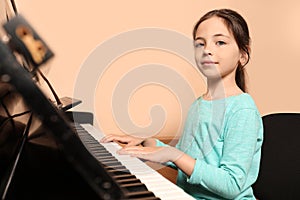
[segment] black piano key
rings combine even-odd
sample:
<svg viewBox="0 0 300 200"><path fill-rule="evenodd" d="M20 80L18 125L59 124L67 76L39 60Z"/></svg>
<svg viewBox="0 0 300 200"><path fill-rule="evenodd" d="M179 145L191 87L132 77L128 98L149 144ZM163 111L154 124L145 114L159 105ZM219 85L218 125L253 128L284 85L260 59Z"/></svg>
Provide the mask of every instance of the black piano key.
<svg viewBox="0 0 300 200"><path fill-rule="evenodd" d="M98 144L90 144L89 146L89 150L94 151L92 150L101 151L101 150L105 151L106 149L102 146Z"/></svg>
<svg viewBox="0 0 300 200"><path fill-rule="evenodd" d="M134 183L141 182L139 179L135 178L128 178L124 179L120 179L115 181L118 182L120 185L125 184Z"/></svg>
<svg viewBox="0 0 300 200"><path fill-rule="evenodd" d="M140 179L137 179L135 175L127 174L129 175L118 175L113 178L115 178L117 183L118 183L122 186L123 184L136 183L141 183Z"/></svg>
<svg viewBox="0 0 300 200"><path fill-rule="evenodd" d="M124 179L127 179L136 178L136 176L132 174L119 174L121 175L116 175L115 174L114 179L116 179L116 181Z"/></svg>
<svg viewBox="0 0 300 200"><path fill-rule="evenodd" d="M111 153L107 152L98 152L90 151L93 155L101 158L111 157L113 155Z"/></svg>
<svg viewBox="0 0 300 200"><path fill-rule="evenodd" d="M112 169L121 170L125 170L127 169L123 166L121 165L119 166L115 166L111 167L109 166L105 166L103 167L107 170L114 170Z"/></svg>
<svg viewBox="0 0 300 200"><path fill-rule="evenodd" d="M155 195L150 191L139 191L135 192L131 192L126 194L126 197L129 199L135 199L150 200L160 200L160 198L155 197Z"/></svg>
<svg viewBox="0 0 300 200"><path fill-rule="evenodd" d="M115 157L111 156L103 157L95 156L98 160L102 162L107 161L118 161Z"/></svg>
<svg viewBox="0 0 300 200"><path fill-rule="evenodd" d="M129 191L130 192L128 193L133 192L148 191L147 187L142 183L131 183L127 184L122 184L122 188L124 188Z"/></svg>
<svg viewBox="0 0 300 200"><path fill-rule="evenodd" d="M118 170L114 169L110 170L106 170L114 176L116 175L131 174L129 170L125 169L127 170Z"/></svg>
<svg viewBox="0 0 300 200"><path fill-rule="evenodd" d="M112 156L112 154L108 152L102 152L104 153L98 152L94 154L92 154L98 157L105 157Z"/></svg>
<svg viewBox="0 0 300 200"><path fill-rule="evenodd" d="M103 167L107 170L118 170L122 171L127 170L127 168L121 165L117 166L105 166Z"/></svg>
<svg viewBox="0 0 300 200"><path fill-rule="evenodd" d="M122 165L122 163L118 161L113 160L109 161L108 160L106 161L100 162L103 164L109 166L115 166Z"/></svg>

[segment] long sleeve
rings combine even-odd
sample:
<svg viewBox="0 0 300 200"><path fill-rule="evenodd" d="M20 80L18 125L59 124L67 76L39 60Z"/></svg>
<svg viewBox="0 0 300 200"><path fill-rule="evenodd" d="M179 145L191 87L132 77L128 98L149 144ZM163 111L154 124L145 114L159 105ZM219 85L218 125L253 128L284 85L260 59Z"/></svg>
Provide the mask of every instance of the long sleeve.
<svg viewBox="0 0 300 200"><path fill-rule="evenodd" d="M214 165L210 164L204 159L196 159L194 170L187 182L191 184L199 184L209 191L224 198L232 199L238 196L246 187L250 187L250 185L244 185L249 181L253 182L257 175L259 165L260 153L260 148L262 139L261 130L262 127L260 117L256 110L252 109L242 109L232 114L227 123L226 124L223 137L223 146L222 155L220 159L219 165Z"/></svg>

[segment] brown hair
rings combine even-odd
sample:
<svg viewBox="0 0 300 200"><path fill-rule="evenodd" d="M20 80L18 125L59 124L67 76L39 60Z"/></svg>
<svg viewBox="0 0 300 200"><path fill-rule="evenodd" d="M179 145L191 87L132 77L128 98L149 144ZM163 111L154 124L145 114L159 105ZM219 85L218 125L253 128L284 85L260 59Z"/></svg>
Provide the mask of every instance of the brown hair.
<svg viewBox="0 0 300 200"><path fill-rule="evenodd" d="M249 62L250 56L250 39L248 26L246 22L242 16L238 13L235 11L228 9L221 9L217 10L213 10L207 13L199 19L199 20L195 25L193 31L193 37L195 41L195 39L197 30L200 24L204 21L210 18L215 16L219 17L223 19L226 25L229 30L233 35L238 46L239 50L247 54L247 60L245 64L243 65L239 62L238 66L236 71L235 80L238 86L241 90L245 92L247 91L245 77L246 79L246 73L244 68L247 63Z"/></svg>

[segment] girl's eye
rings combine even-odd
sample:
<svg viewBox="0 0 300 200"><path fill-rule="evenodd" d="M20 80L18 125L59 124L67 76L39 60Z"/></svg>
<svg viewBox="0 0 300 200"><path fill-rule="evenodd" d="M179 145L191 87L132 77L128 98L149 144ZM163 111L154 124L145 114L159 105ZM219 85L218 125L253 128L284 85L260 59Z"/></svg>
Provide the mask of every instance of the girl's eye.
<svg viewBox="0 0 300 200"><path fill-rule="evenodd" d="M220 46L227 44L223 41L218 41L215 43L219 46Z"/></svg>
<svg viewBox="0 0 300 200"><path fill-rule="evenodd" d="M204 45L204 43L194 43L194 46L197 48L202 48Z"/></svg>

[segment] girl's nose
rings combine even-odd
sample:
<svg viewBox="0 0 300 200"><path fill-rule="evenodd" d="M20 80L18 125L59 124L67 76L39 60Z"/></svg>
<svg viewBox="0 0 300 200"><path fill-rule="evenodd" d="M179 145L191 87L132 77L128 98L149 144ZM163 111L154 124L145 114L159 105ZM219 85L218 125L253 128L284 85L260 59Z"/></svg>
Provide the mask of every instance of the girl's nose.
<svg viewBox="0 0 300 200"><path fill-rule="evenodd" d="M213 48L211 44L207 44L204 46L204 50L203 54L206 55L210 55L211 56L213 54L212 51L213 53L212 48Z"/></svg>
<svg viewBox="0 0 300 200"><path fill-rule="evenodd" d="M206 55L210 55L211 56L212 55L212 51L208 48L205 48L203 54Z"/></svg>

